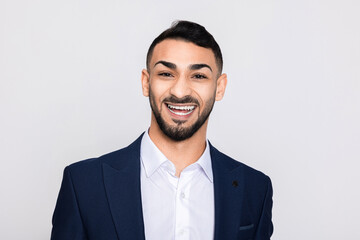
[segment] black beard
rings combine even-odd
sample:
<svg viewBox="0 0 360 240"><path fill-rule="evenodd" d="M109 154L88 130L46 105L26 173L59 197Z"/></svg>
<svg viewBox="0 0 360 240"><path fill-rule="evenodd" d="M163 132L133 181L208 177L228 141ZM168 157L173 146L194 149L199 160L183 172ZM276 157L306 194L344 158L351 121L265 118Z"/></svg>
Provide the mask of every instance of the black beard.
<svg viewBox="0 0 360 240"><path fill-rule="evenodd" d="M199 114L197 121L192 125L188 127L184 127L183 125L186 121L176 120L172 119L178 126L171 126L165 122L161 115L158 107L153 96L151 89L149 89L149 100L152 111L159 126L163 133L171 139L175 141L182 141L187 139L193 136L205 122L208 118L213 108L215 100L215 95L209 100L205 103L205 107L203 113ZM180 99L172 95L171 97L164 99L164 101L174 103L174 104L179 103L195 103L199 106L198 100L190 96L185 96L184 98Z"/></svg>

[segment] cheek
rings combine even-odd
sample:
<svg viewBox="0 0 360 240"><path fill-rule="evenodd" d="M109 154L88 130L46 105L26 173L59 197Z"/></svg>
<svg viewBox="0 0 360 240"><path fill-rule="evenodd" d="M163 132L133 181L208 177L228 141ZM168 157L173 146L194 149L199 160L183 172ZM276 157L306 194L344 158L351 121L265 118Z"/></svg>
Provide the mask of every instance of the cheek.
<svg viewBox="0 0 360 240"><path fill-rule="evenodd" d="M165 97L166 97L169 90L168 84L159 82L160 81L152 80L150 84L150 90L153 98L155 102L159 105Z"/></svg>
<svg viewBox="0 0 360 240"><path fill-rule="evenodd" d="M214 84L209 84L207 85L202 85L198 87L194 88L194 91L197 96L196 96L200 101L204 108L206 104L210 100L214 99L216 91L216 85Z"/></svg>

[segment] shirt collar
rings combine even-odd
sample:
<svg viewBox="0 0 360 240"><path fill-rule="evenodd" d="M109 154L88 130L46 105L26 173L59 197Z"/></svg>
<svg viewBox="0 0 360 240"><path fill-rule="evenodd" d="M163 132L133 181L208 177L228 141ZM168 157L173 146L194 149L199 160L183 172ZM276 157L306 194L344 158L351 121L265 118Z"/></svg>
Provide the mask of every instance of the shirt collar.
<svg viewBox="0 0 360 240"><path fill-rule="evenodd" d="M212 167L210 151L209 143L210 142L206 141L206 146L205 150L199 159L196 163L198 163L202 168L208 178L210 182L213 182L213 176Z"/></svg>
<svg viewBox="0 0 360 240"><path fill-rule="evenodd" d="M165 156L156 146L152 141L148 134L147 130L142 137L140 153L141 160L145 170L146 176L149 178L164 162L169 161ZM205 173L210 182L213 182L213 176L209 144L206 140L206 146L205 150L199 159L193 164L199 164Z"/></svg>
<svg viewBox="0 0 360 240"><path fill-rule="evenodd" d="M149 178L162 164L168 160L165 156L156 146L152 141L149 136L147 130L142 137L140 153L141 160L145 170L146 176Z"/></svg>

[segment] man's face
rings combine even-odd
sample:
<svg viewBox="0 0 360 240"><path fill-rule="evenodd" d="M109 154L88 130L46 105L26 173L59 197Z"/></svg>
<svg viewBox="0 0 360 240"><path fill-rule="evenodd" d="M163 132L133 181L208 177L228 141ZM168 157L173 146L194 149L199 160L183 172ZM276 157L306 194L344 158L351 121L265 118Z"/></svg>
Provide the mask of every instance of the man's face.
<svg viewBox="0 0 360 240"><path fill-rule="evenodd" d="M153 114L160 129L170 138L176 141L181 141L189 138L202 127L207 120L215 101L221 99L226 85L226 75L219 75L214 55L211 49L200 47L190 42L179 40L167 39L156 45L150 62L148 71L144 70L142 76L143 92L145 96L149 96L149 99Z"/></svg>

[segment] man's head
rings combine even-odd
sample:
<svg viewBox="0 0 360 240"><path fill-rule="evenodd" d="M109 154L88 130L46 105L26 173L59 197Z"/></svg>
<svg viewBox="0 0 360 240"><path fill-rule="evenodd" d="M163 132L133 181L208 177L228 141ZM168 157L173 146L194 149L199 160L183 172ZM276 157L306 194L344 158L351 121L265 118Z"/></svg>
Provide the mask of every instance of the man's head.
<svg viewBox="0 0 360 240"><path fill-rule="evenodd" d="M155 46L164 40L167 39L184 40L182 41L190 42L198 46L206 48L211 49L215 57L217 65L219 71L218 74L220 75L222 71L223 63L222 54L219 46L212 35L202 26L196 23L187 21L175 21L170 28L161 33L158 37L154 39L148 50L146 62L147 68L149 71L149 65Z"/></svg>
<svg viewBox="0 0 360 240"><path fill-rule="evenodd" d="M201 129L206 133L207 121L215 100L221 100L225 90L227 79L225 74L221 74L222 68L222 60L220 48L211 35L201 26L195 23L180 21L161 34L154 41L150 47L147 57L147 70L142 70L142 80L143 94L149 97L150 103L152 110L152 116L151 129L155 124L166 136L175 141L180 141L188 139Z"/></svg>

